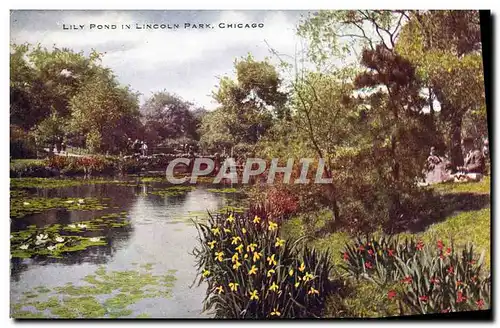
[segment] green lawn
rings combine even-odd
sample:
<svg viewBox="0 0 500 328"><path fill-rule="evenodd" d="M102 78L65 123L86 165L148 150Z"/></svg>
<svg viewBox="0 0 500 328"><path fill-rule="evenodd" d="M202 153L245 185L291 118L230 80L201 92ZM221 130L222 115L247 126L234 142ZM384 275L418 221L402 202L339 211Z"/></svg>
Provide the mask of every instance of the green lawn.
<svg viewBox="0 0 500 328"><path fill-rule="evenodd" d="M469 193L486 194L490 194L490 185L491 183L490 176L486 176L479 182L456 183L452 183L452 182L436 184L429 187L436 191L444 193Z"/></svg>

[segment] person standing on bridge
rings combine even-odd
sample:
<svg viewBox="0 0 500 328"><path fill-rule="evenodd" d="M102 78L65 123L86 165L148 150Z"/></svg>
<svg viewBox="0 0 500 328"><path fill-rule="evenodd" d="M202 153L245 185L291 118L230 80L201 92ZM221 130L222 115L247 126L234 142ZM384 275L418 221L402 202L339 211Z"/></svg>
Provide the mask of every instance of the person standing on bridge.
<svg viewBox="0 0 500 328"><path fill-rule="evenodd" d="M143 141L142 144L142 154L143 156L147 156L147 152L148 148L147 144Z"/></svg>

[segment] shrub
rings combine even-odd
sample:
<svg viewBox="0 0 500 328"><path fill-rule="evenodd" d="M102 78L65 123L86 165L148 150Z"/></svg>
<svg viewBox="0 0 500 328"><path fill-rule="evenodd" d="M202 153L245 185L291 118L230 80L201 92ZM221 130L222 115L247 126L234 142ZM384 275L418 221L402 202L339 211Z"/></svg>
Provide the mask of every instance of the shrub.
<svg viewBox="0 0 500 328"><path fill-rule="evenodd" d="M372 237L359 238L351 245L347 244L341 254L345 264L341 266L352 276L358 278L362 276L371 280L381 286L384 286L400 279L402 274L398 269L398 259L405 263L414 256L420 248L422 244L412 239L410 240L406 239L404 243L399 243L399 240L383 236L377 240Z"/></svg>
<svg viewBox="0 0 500 328"><path fill-rule="evenodd" d="M21 128L12 124L10 127L10 156L15 159L22 158L36 158L36 146L35 141L32 135Z"/></svg>
<svg viewBox="0 0 500 328"><path fill-rule="evenodd" d="M484 253L478 260L474 255L472 246L463 248L460 254L451 247L448 254L440 244L438 254L430 247L424 250L406 264L401 262L400 270L405 276L404 281L407 287L401 296L404 302L415 312L423 314L430 313L475 310L486 309L490 307L490 276L482 278L481 269Z"/></svg>
<svg viewBox="0 0 500 328"><path fill-rule="evenodd" d="M204 302L204 310L214 310L216 318L280 318L319 317L322 313L326 298L332 290L333 285L328 278L332 268L328 252L321 253L307 247L299 247L300 240L284 240L279 238L279 226L270 219L265 220L256 215L252 217L249 213L241 215L233 213L210 216L207 224L196 223L199 234L199 246L195 248L193 253L197 259L198 275L198 285L205 281L208 283L206 298Z"/></svg>
<svg viewBox="0 0 500 328"><path fill-rule="evenodd" d="M20 159L18 160L12 160L10 163L10 177L44 177L51 176L52 172L46 168L46 161L42 160L36 160Z"/></svg>
<svg viewBox="0 0 500 328"><path fill-rule="evenodd" d="M484 254L478 259L474 254L472 246L465 247L461 252L455 252L454 246L446 247L442 241L438 241L436 247L425 245L422 241L408 240L403 243L387 238L381 238L377 241L368 238L364 240L358 239L354 244L346 246L343 253L345 264L344 268L350 276L357 278L362 277L382 287L398 284L403 287L398 291L394 290L388 291L387 298L402 301L410 312L424 314L429 313L485 309L489 307L490 301L490 276L484 277L481 271Z"/></svg>
<svg viewBox="0 0 500 328"><path fill-rule="evenodd" d="M72 157L68 156L54 156L48 159L48 167L59 170L62 173L66 175L88 174L97 173L113 173L115 170L114 160L101 156Z"/></svg>

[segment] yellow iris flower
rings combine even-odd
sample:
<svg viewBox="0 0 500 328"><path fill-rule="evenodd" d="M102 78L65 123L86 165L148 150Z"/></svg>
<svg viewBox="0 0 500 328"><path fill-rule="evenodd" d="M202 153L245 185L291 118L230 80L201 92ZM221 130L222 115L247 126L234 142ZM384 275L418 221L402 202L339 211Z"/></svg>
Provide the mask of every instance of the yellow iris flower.
<svg viewBox="0 0 500 328"><path fill-rule="evenodd" d="M301 273L302 272L305 270L305 265L303 261L302 263L298 269Z"/></svg>
<svg viewBox="0 0 500 328"><path fill-rule="evenodd" d="M275 259L275 254L272 254L271 257L267 257L267 262L268 260L269 265L276 265L277 263Z"/></svg>
<svg viewBox="0 0 500 328"><path fill-rule="evenodd" d="M262 255L262 253L258 252L254 252L253 255L253 262L255 262L260 259L260 258Z"/></svg>
<svg viewBox="0 0 500 328"><path fill-rule="evenodd" d="M238 236L234 237L232 237L232 241L231 244L234 245L238 244L238 242L241 242L241 238Z"/></svg>
<svg viewBox="0 0 500 328"><path fill-rule="evenodd" d="M233 269L238 270L238 269L242 264L240 262L236 261L233 265Z"/></svg>
<svg viewBox="0 0 500 328"><path fill-rule="evenodd" d="M308 294L318 294L319 296L319 291L312 287L311 287L309 291L308 290Z"/></svg>
<svg viewBox="0 0 500 328"><path fill-rule="evenodd" d="M232 257L231 261L233 262L233 263L238 261L239 257L238 253L235 253Z"/></svg>
<svg viewBox="0 0 500 328"><path fill-rule="evenodd" d="M247 230L244 228L242 228L242 233L245 234L246 234Z"/></svg>
<svg viewBox="0 0 500 328"><path fill-rule="evenodd" d="M223 286L219 286L214 289L218 292L218 294L224 293L223 292Z"/></svg>
<svg viewBox="0 0 500 328"><path fill-rule="evenodd" d="M259 298L257 290L253 290L255 291L249 292L250 296L250 300L258 300Z"/></svg>
<svg viewBox="0 0 500 328"><path fill-rule="evenodd" d="M275 231L273 230L277 229L278 225L275 223L271 221L269 221L269 225L268 229L271 231Z"/></svg>
<svg viewBox="0 0 500 328"><path fill-rule="evenodd" d="M247 254L245 254L244 257L244 259L247 259L249 255Z"/></svg>
<svg viewBox="0 0 500 328"><path fill-rule="evenodd" d="M289 272L289 276L292 276L294 274L294 270L292 269L290 269Z"/></svg>
<svg viewBox="0 0 500 328"><path fill-rule="evenodd" d="M211 241L207 243L210 247L212 249L213 249L216 243L216 241Z"/></svg>
<svg viewBox="0 0 500 328"><path fill-rule="evenodd" d="M253 223L257 224L260 223L261 219L261 218L256 215L253 220Z"/></svg>
<svg viewBox="0 0 500 328"><path fill-rule="evenodd" d="M234 221L235 220L233 215L231 214L227 219L228 222L233 223Z"/></svg>
<svg viewBox="0 0 500 328"><path fill-rule="evenodd" d="M257 272L257 267L254 265L253 264L251 268L248 272L249 275L256 274Z"/></svg>
<svg viewBox="0 0 500 328"><path fill-rule="evenodd" d="M224 252L220 251L222 252L217 252L215 253L216 257L215 255L215 260L219 260L217 261L222 262L223 260Z"/></svg>
<svg viewBox="0 0 500 328"><path fill-rule="evenodd" d="M202 273L203 277L208 277L210 275L210 271L208 270L204 270L203 275Z"/></svg>
<svg viewBox="0 0 500 328"><path fill-rule="evenodd" d="M295 286L296 289L300 284L300 283L301 282L297 281L294 286Z"/></svg>
<svg viewBox="0 0 500 328"><path fill-rule="evenodd" d="M257 247L257 244L253 243L252 243L248 245L247 248L247 252L254 252L256 247Z"/></svg>
<svg viewBox="0 0 500 328"><path fill-rule="evenodd" d="M243 249L243 244L240 244L239 246L235 248L239 253L242 253Z"/></svg>
<svg viewBox="0 0 500 328"><path fill-rule="evenodd" d="M271 316L279 316L282 314L277 310L279 309L274 308L272 312L271 311Z"/></svg>
<svg viewBox="0 0 500 328"><path fill-rule="evenodd" d="M274 281L273 283L269 288L270 291L277 291L279 287Z"/></svg>
<svg viewBox="0 0 500 328"><path fill-rule="evenodd" d="M308 281L314 279L314 276L311 274L307 272L306 273L303 278L303 280L307 282Z"/></svg>
<svg viewBox="0 0 500 328"><path fill-rule="evenodd" d="M278 236L276 239L275 247L281 247L285 245L285 240L281 239Z"/></svg>
<svg viewBox="0 0 500 328"><path fill-rule="evenodd" d="M229 283L229 288L230 286L231 291L237 291L239 284L237 283L231 283L233 282Z"/></svg>
<svg viewBox="0 0 500 328"><path fill-rule="evenodd" d="M212 228L211 230L213 234L218 235L220 234L220 230L217 226L216 228Z"/></svg>
<svg viewBox="0 0 500 328"><path fill-rule="evenodd" d="M271 269L269 271L268 269L267 276L267 277L271 277L271 275L275 273L275 270Z"/></svg>
<svg viewBox="0 0 500 328"><path fill-rule="evenodd" d="M224 228L224 232L227 233L231 233L231 230L227 228Z"/></svg>

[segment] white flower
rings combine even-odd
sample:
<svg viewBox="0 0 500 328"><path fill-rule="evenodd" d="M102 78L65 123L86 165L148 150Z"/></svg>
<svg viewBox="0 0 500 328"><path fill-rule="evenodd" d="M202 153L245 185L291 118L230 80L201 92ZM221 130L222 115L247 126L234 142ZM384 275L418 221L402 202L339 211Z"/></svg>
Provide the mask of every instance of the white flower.
<svg viewBox="0 0 500 328"><path fill-rule="evenodd" d="M23 205L26 206L30 205L30 203L28 202L24 202Z"/></svg>
<svg viewBox="0 0 500 328"><path fill-rule="evenodd" d="M82 228L82 229L87 227L87 225L85 224L78 224L78 228Z"/></svg>
<svg viewBox="0 0 500 328"><path fill-rule="evenodd" d="M60 243L63 242L64 242L64 238L63 238L59 236L59 238L58 236L55 240Z"/></svg>
<svg viewBox="0 0 500 328"><path fill-rule="evenodd" d="M68 225L69 228L76 228L76 225L72 224Z"/></svg>
<svg viewBox="0 0 500 328"><path fill-rule="evenodd" d="M42 239L44 240L41 240L39 239L35 241L35 245L40 245L45 243L49 240Z"/></svg>
<svg viewBox="0 0 500 328"><path fill-rule="evenodd" d="M93 237L89 239L91 242L96 242L100 241L100 238L98 237Z"/></svg>
<svg viewBox="0 0 500 328"><path fill-rule="evenodd" d="M79 199L78 202L80 204L82 204L86 201L83 199Z"/></svg>
<svg viewBox="0 0 500 328"><path fill-rule="evenodd" d="M29 246L30 245L26 244L21 246L18 248L25 250L29 248Z"/></svg>
<svg viewBox="0 0 500 328"><path fill-rule="evenodd" d="M68 200L65 202L69 204L74 203L74 200Z"/></svg>
<svg viewBox="0 0 500 328"><path fill-rule="evenodd" d="M38 240L43 240L48 238L48 235L46 234L39 234L41 235L37 235L36 238Z"/></svg>
<svg viewBox="0 0 500 328"><path fill-rule="evenodd" d="M49 246L46 248L50 251L52 251L57 247L55 246Z"/></svg>

